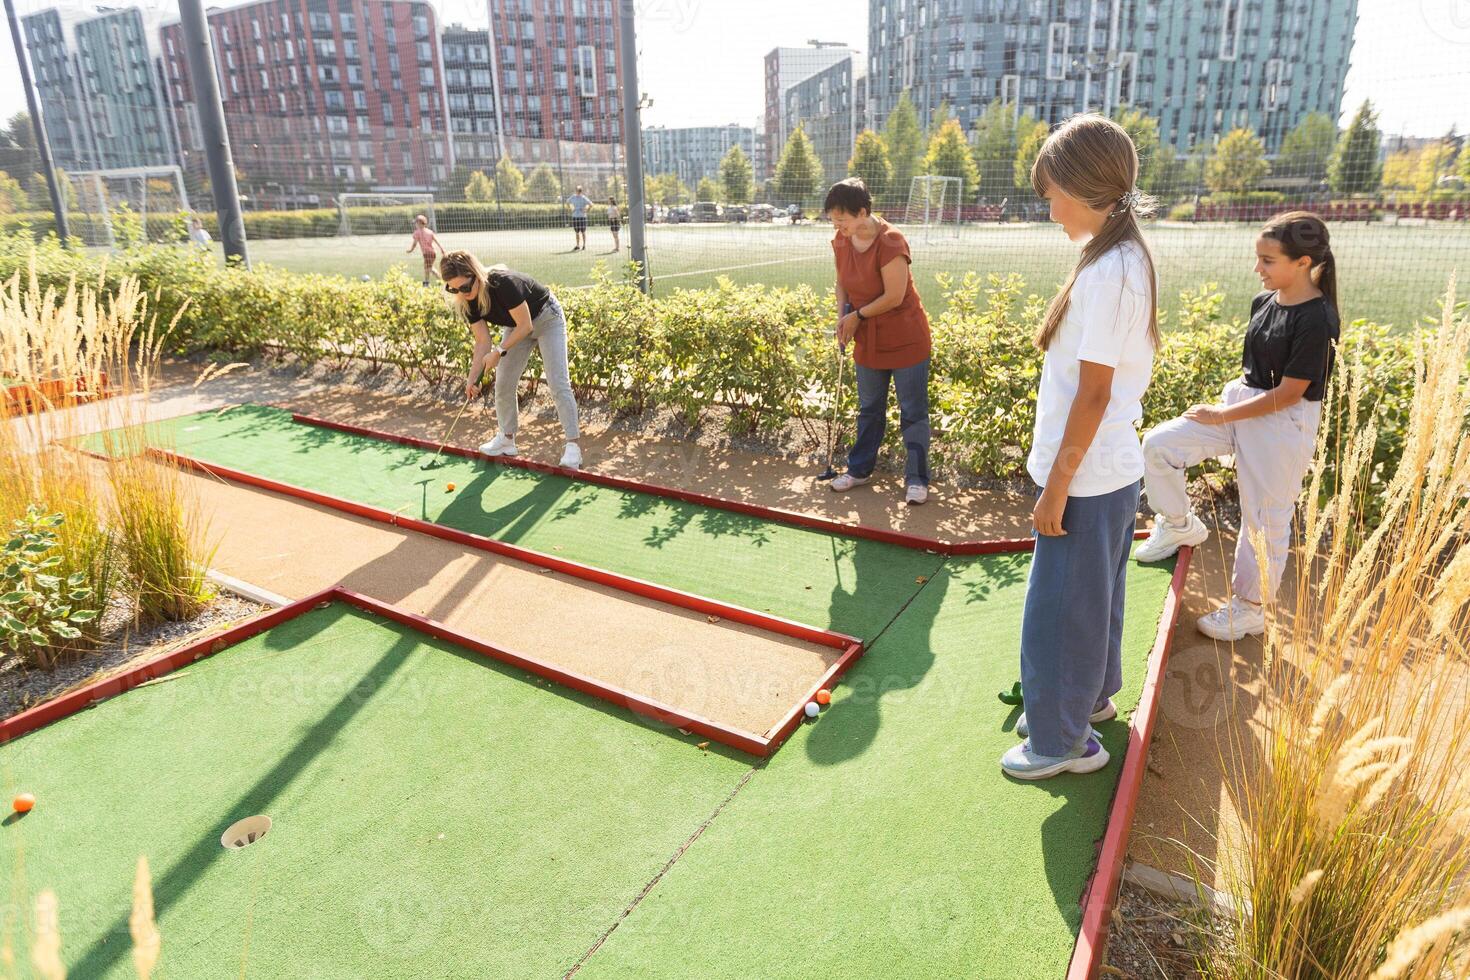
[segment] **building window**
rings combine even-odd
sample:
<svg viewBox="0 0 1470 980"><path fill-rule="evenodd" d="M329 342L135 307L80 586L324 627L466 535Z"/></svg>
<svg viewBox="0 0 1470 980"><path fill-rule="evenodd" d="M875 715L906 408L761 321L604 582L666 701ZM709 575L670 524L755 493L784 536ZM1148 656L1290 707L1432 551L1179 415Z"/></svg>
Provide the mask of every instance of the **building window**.
<svg viewBox="0 0 1470 980"><path fill-rule="evenodd" d="M1264 109L1269 112L1276 110L1279 106L1282 93L1283 75L1283 60L1278 58L1272 58L1266 64L1264 94Z"/></svg>
<svg viewBox="0 0 1470 980"><path fill-rule="evenodd" d="M1238 50L1243 17L1244 0L1225 0L1222 18L1219 58L1224 61L1232 61L1236 59Z"/></svg>
<svg viewBox="0 0 1470 980"><path fill-rule="evenodd" d="M317 33L330 34L332 31L332 21L329 13L322 11L314 11L309 14L309 21L312 33Z"/></svg>
<svg viewBox="0 0 1470 980"><path fill-rule="evenodd" d="M339 20L341 32L345 34L350 34L355 33L355 18L352 13L344 11L339 14Z"/></svg>
<svg viewBox="0 0 1470 980"><path fill-rule="evenodd" d="M1135 89L1137 60L1137 52L1127 51L1120 54L1117 72L1118 76L1117 101L1121 103L1132 103L1136 101Z"/></svg>
<svg viewBox="0 0 1470 980"><path fill-rule="evenodd" d="M416 50L418 59L420 63L428 63L432 61L432 49L430 43L426 41L421 41L416 43Z"/></svg>
<svg viewBox="0 0 1470 980"><path fill-rule="evenodd" d="M592 46L583 45L576 48L575 53L575 70L578 94L584 98L591 98L596 97L598 91L596 79L595 50Z"/></svg>
<svg viewBox="0 0 1470 980"><path fill-rule="evenodd" d="M1070 63L1069 47L1070 26L1063 21L1049 24L1047 59L1047 72L1046 76L1048 80L1064 80Z"/></svg>
<svg viewBox="0 0 1470 980"><path fill-rule="evenodd" d="M435 81L434 72L432 67L422 67L419 71L420 84L425 85L433 85Z"/></svg>

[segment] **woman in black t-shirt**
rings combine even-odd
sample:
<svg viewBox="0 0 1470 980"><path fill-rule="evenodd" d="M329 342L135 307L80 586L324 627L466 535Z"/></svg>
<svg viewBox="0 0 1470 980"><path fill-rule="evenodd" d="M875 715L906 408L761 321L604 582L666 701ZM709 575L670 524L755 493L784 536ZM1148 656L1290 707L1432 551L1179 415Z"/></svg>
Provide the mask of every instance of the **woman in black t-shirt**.
<svg viewBox="0 0 1470 980"><path fill-rule="evenodd" d="M496 411L500 432L478 449L488 456L517 455L515 437L518 427L517 389L533 346L539 350L556 410L567 440L559 465L577 470L583 461L579 442L578 411L570 383L566 321L561 306L549 289L528 275L498 265L487 270L472 253L457 250L442 257L439 274L474 335L474 350L464 394L468 400L478 396L484 371L493 371ZM498 343L491 340L490 323L495 325L503 336Z"/></svg>
<svg viewBox="0 0 1470 980"><path fill-rule="evenodd" d="M1315 453L1323 397L1333 366L1340 325L1336 299L1336 271L1325 224L1314 213L1295 211L1277 215L1262 228L1256 243L1256 271L1265 289L1253 299L1242 359L1243 375L1226 386L1221 405L1200 405L1151 431L1145 439L1145 492L1156 516L1150 536L1134 553L1140 561L1157 561L1203 541L1209 532L1190 509L1186 489L1186 468L1208 458L1234 454L1242 517L1235 557L1231 601L1197 621L1202 633L1228 642L1265 630L1262 603L1274 599L1285 567L1296 500ZM1265 544L1266 579L1263 583L1253 535Z"/></svg>

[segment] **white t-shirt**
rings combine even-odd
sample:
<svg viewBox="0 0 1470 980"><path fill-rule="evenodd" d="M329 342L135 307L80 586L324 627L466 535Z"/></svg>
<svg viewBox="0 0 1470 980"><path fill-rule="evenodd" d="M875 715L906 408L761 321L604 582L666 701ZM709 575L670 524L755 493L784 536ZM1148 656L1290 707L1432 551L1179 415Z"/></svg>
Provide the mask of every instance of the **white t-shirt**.
<svg viewBox="0 0 1470 980"><path fill-rule="evenodd" d="M1027 465L1031 478L1044 487L1061 444L1070 410L1077 393L1081 360L1114 367L1111 397L1095 437L1075 473L1068 492L1070 496L1095 496L1116 491L1142 478L1145 466L1137 427L1142 419L1141 399L1150 382L1154 352L1148 336L1150 293L1147 265L1141 250L1134 243L1126 242L1108 251L1078 275L1071 292L1068 310L1045 356L1039 390L1033 442Z"/></svg>

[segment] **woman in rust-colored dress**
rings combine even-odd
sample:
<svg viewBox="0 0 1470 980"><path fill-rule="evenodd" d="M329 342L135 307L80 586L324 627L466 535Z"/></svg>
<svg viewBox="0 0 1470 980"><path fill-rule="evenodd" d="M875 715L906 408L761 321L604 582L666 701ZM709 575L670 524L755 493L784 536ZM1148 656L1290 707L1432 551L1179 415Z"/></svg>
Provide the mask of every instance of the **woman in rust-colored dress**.
<svg viewBox="0 0 1470 980"><path fill-rule="evenodd" d="M928 319L912 280L910 248L902 233L871 213L872 198L859 178L848 178L830 187L823 208L837 233L832 240L836 271L836 300L840 318L836 335L845 352L848 341L853 341L859 408L855 440L849 452L846 471L831 481L831 490L841 493L871 481L884 431L890 382L899 401L901 433L906 452L905 499L910 506L925 503L928 495L930 434L928 384L931 338Z"/></svg>

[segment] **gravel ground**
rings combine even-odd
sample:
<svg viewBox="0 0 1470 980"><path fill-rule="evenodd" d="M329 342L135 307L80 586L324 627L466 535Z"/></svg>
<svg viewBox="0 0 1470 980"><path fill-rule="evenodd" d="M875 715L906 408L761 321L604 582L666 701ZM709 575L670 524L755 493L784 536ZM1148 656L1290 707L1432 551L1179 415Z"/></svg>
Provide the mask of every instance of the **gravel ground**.
<svg viewBox="0 0 1470 980"><path fill-rule="evenodd" d="M137 662L155 657L184 640L221 629L229 624L254 615L271 607L228 593L221 593L194 619L182 622L165 622L138 629L133 628L130 606L125 603L112 603L102 619L103 644L73 661L51 670L27 669L16 656L8 653L0 657L0 718L4 718Z"/></svg>
<svg viewBox="0 0 1470 980"><path fill-rule="evenodd" d="M1197 980L1201 975L1195 967L1195 957L1202 944L1203 913L1195 905L1167 900L1125 880L1120 890L1119 900L1110 931L1105 963L1101 971L1102 976L1133 978L1137 980Z"/></svg>

